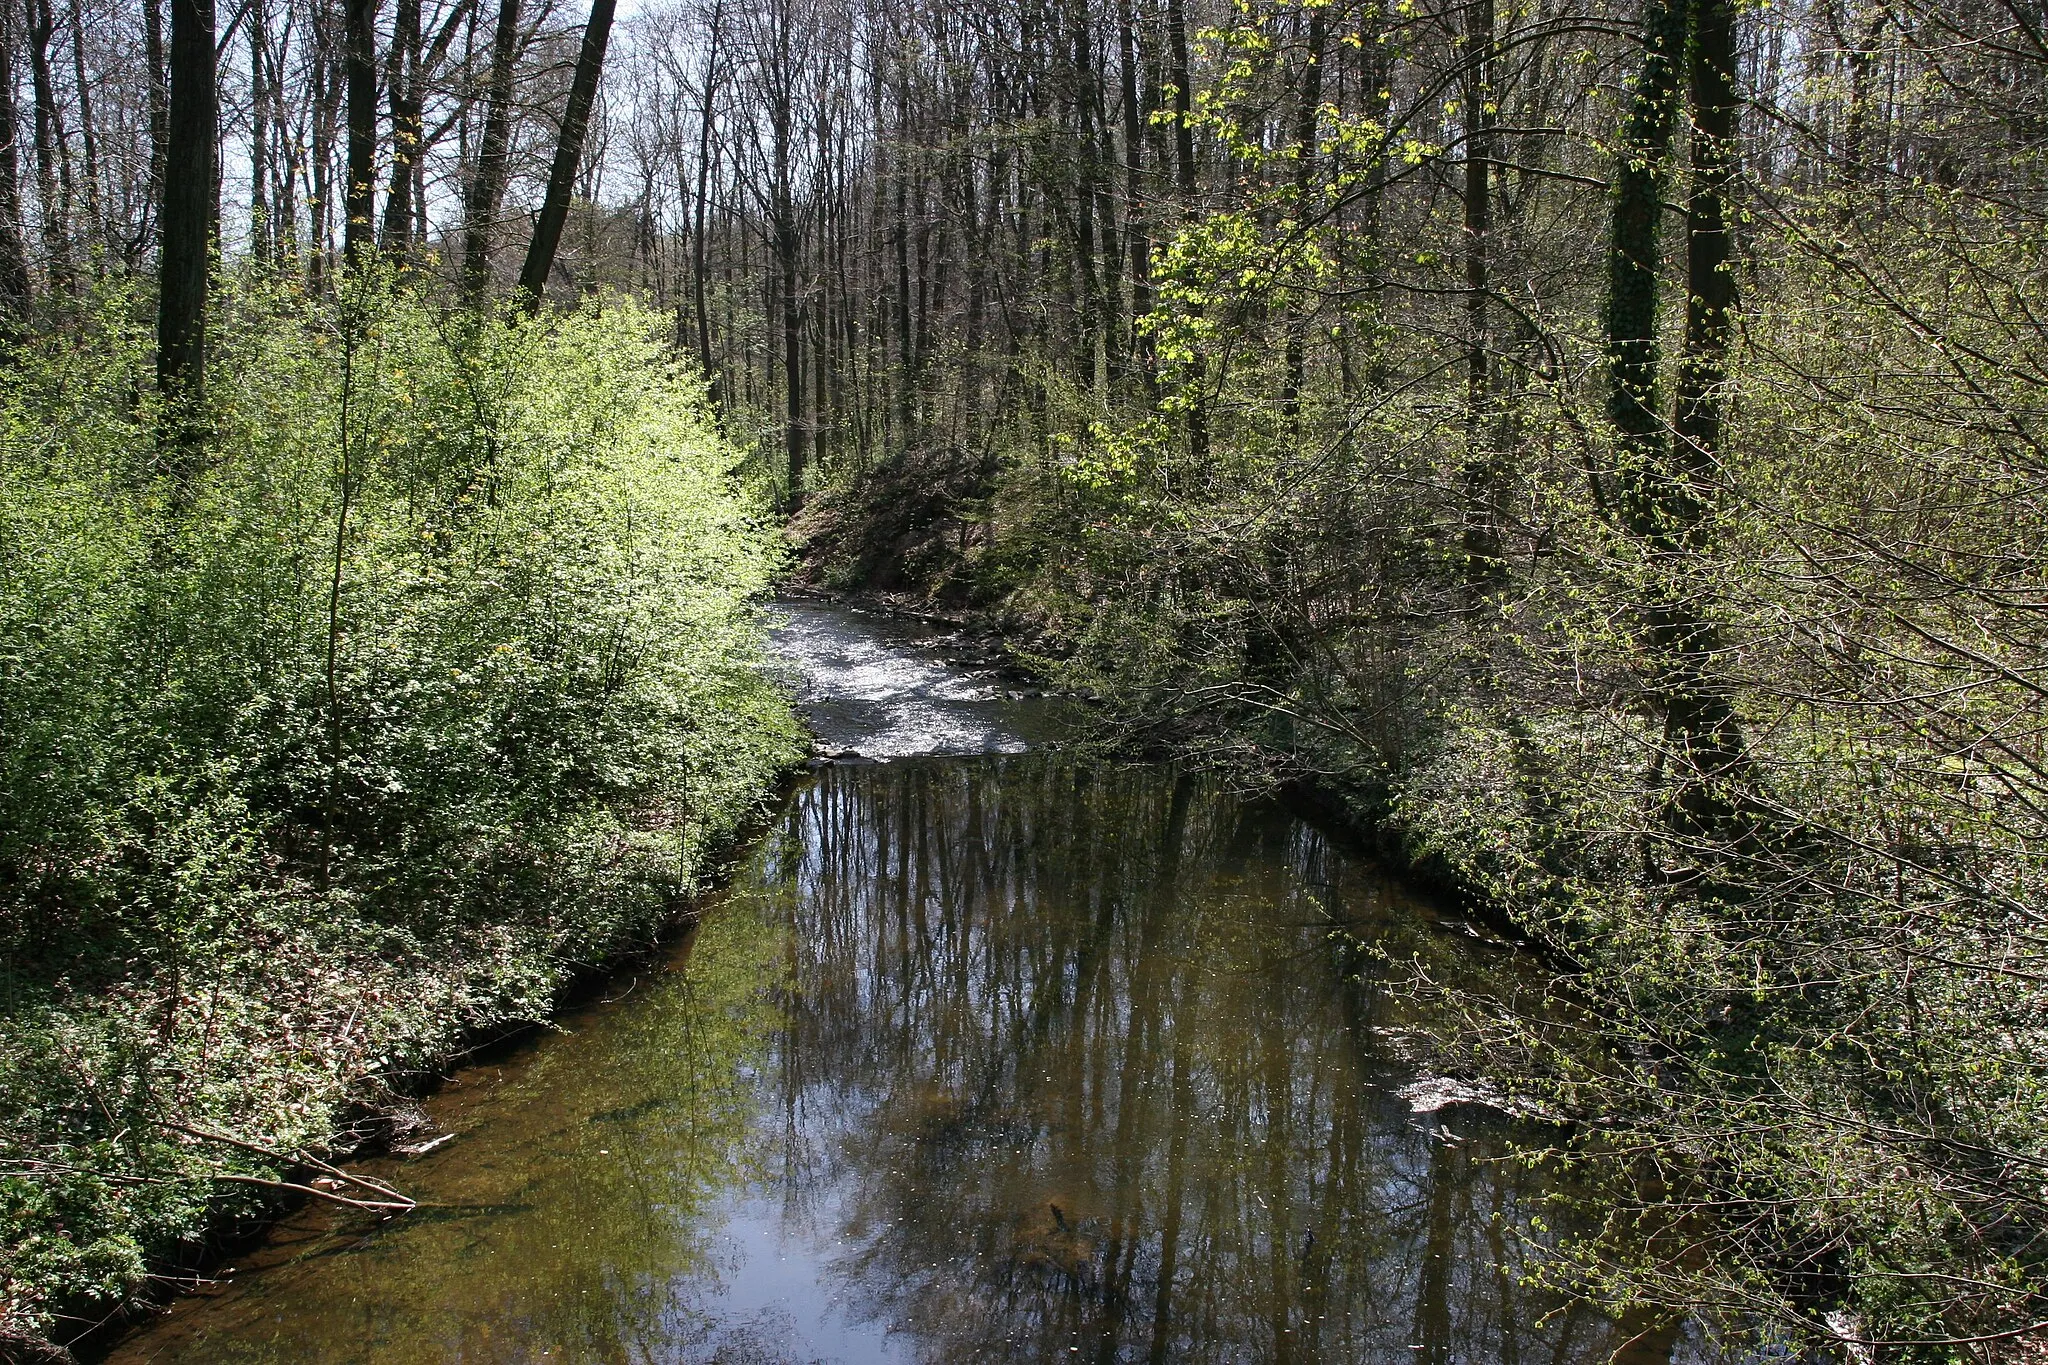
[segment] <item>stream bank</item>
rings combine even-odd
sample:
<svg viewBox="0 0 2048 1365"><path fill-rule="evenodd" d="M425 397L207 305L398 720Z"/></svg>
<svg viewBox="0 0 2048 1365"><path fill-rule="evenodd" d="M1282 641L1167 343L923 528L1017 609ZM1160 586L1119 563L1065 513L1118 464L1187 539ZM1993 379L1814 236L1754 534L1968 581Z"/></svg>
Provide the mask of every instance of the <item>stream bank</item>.
<svg viewBox="0 0 2048 1365"><path fill-rule="evenodd" d="M828 751L674 955L425 1102L445 1142L417 1157L368 1165L422 1200L414 1213L379 1225L316 1208L284 1224L260 1259L117 1352L119 1362L566 1360L1425 1360L1598 1359L1630 1338L1595 1308L1525 1281L1549 1238L1554 1175L1509 1160L1516 1121L1432 1086L1415 1059L1435 1020L1345 943L1370 942L1512 1003L1542 990L1514 954L1476 942L1280 806L1241 799L1169 764L1116 764L1050 749L1061 719L985 671L957 668L876 618L821 604L792 604L780 648L802 675L801 700ZM1701 1341L1672 1335L1627 1347L1636 1363L1712 1360Z"/></svg>

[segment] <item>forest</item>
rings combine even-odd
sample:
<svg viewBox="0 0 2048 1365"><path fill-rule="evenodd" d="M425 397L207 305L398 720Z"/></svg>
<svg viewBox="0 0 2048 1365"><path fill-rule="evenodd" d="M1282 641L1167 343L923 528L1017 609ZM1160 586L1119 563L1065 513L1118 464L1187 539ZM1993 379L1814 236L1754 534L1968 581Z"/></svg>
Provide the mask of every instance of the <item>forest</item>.
<svg viewBox="0 0 2048 1365"><path fill-rule="evenodd" d="M2048 6L2034 0L876 0L295 0L0 0L0 1348L38 1359L160 1286L213 1230L262 1215L302 1163L402 1114L404 1085L477 1031L544 1016L568 981L656 932L803 749L789 705L760 671L763 593L781 577L975 620L1053 684L1083 694L1120 747L1215 770L1246 790L1306 793L1402 866L1487 916L1549 968L1558 1011L1509 1016L1411 961L1379 964L1449 1019L1442 1059L1565 1121L1544 1152L1598 1191L1604 1220L1549 1270L1619 1312L1681 1313L1846 1363L2048 1360Z"/></svg>

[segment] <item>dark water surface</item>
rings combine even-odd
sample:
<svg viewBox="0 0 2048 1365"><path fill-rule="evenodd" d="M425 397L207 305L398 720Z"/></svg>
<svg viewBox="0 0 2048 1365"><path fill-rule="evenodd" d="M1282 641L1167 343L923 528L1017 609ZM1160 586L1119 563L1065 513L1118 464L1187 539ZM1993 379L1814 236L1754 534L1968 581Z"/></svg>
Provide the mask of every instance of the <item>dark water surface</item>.
<svg viewBox="0 0 2048 1365"><path fill-rule="evenodd" d="M1543 1176L1499 1157L1508 1121L1472 1104L1421 1111L1403 1038L1428 1025L1330 937L1334 923L1508 992L1520 972L1504 951L1470 943L1300 821L1160 767L1116 767L1023 748L1055 727L1044 707L844 609L803 604L782 636L828 750L950 756L827 765L802 787L685 947L499 1064L471 1069L427 1106L454 1138L421 1158L370 1165L424 1202L410 1216L370 1225L315 1209L284 1226L249 1271L122 1348L118 1361L293 1362L1331 1361L1467 1365L1604 1360L1628 1336L1595 1312L1521 1284L1545 1215ZM1665 1336L1626 1349L1633 1362L1695 1359Z"/></svg>

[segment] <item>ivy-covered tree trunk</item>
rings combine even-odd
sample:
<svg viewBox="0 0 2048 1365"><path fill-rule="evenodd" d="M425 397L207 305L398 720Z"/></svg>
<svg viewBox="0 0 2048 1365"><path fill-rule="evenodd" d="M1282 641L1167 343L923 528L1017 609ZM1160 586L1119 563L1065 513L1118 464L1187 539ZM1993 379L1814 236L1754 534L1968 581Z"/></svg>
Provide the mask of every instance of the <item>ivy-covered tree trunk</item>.
<svg viewBox="0 0 2048 1365"><path fill-rule="evenodd" d="M1734 0L1695 0L1688 73L1693 105L1686 264L1688 299L1684 349L1678 373L1675 425L1676 478L1683 486L1672 504L1685 551L1697 555L1712 541L1722 422L1721 406L1736 293L1726 206L1737 158L1736 19ZM1659 627L1667 635L1672 677L1667 699L1670 739L1680 765L1673 797L1682 828L1738 836L1732 821L1743 801L1730 789L1745 764L1745 741L1728 686L1716 661L1725 655L1724 643L1695 588L1682 579Z"/></svg>
<svg viewBox="0 0 2048 1365"><path fill-rule="evenodd" d="M1643 633L1653 701L1662 714L1665 733L1657 764L1667 788L1665 822L1682 837L1728 837L1737 805L1727 789L1743 763L1743 739L1728 688L1716 669L1721 644L1693 567L1710 533L1712 469L1719 428L1718 394L1733 299L1724 206L1733 164L1734 96L1734 16L1730 0L1652 0L1644 22L1645 58L1620 140L1608 258L1606 338L1610 376L1608 414L1618 436L1614 503L1622 525L1643 551ZM1692 196L1686 246L1689 301L1675 440L1658 398L1660 221L1679 106L1681 59L1689 57L1689 81L1701 121L1692 140Z"/></svg>
<svg viewBox="0 0 2048 1365"><path fill-rule="evenodd" d="M1731 258L1731 235L1727 221L1727 197L1736 168L1739 101L1734 78L1736 22L1734 0L1696 0L1688 66L1693 112L1687 231L1687 316L1684 350L1678 373L1676 413L1677 454L1695 502L1703 508L1711 499L1721 433L1721 397L1726 378L1726 359L1737 293Z"/></svg>
<svg viewBox="0 0 2048 1365"><path fill-rule="evenodd" d="M1656 395L1660 356L1658 333L1661 202L1669 184L1668 164L1678 110L1680 62L1687 27L1686 0L1648 0L1644 21L1644 59L1620 136L1611 207L1604 327L1609 374L1607 413L1620 442L1616 476L1621 516L1629 531L1646 538L1655 534L1659 521L1658 473L1667 462L1666 430Z"/></svg>

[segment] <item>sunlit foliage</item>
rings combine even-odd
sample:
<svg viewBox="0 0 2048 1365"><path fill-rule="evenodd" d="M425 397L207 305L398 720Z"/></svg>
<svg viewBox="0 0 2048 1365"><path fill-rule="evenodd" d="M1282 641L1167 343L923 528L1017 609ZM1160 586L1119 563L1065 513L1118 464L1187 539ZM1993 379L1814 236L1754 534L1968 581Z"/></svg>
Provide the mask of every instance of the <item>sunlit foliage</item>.
<svg viewBox="0 0 2048 1365"><path fill-rule="evenodd" d="M0 1296L24 1318L103 1307L135 1288L149 1257L259 1196L218 1179L276 1167L202 1132L223 1134L284 1154L321 1144L335 1121L477 1029L541 1016L570 975L654 934L796 752L796 723L758 667L757 598L778 560L726 447L701 415L697 383L652 339L660 322L622 300L519 326L358 279L319 304L238 286L217 339L206 468L185 482L162 473L130 300L109 292L90 330L20 347L5 375L0 437L0 935Z"/></svg>

